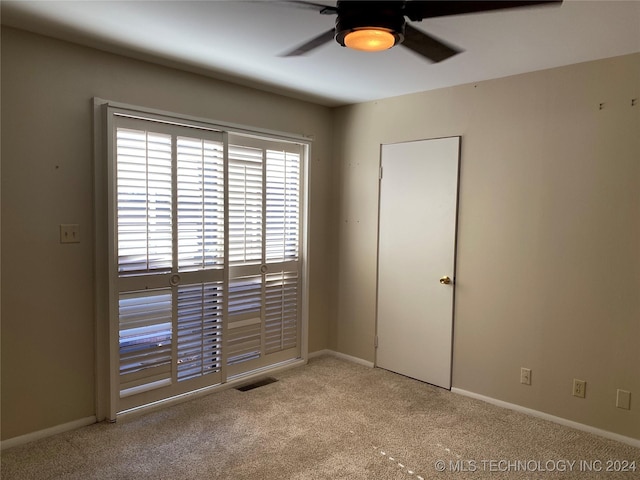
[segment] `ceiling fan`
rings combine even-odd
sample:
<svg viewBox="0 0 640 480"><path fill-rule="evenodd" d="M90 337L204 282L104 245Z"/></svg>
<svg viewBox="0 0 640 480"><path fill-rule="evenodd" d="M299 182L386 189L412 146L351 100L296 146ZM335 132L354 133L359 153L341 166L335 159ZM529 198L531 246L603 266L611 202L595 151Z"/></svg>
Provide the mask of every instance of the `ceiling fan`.
<svg viewBox="0 0 640 480"><path fill-rule="evenodd" d="M334 39L342 46L365 51L381 51L400 44L433 62L440 62L463 51L411 26L407 21L420 21L427 18L526 7L542 4L561 4L563 0L497 1L474 0L466 1L413 0L397 1L338 0L334 6L306 1L291 1L285 2L316 10L323 15L337 15L335 27L317 36L282 55L283 56L297 56L302 55Z"/></svg>

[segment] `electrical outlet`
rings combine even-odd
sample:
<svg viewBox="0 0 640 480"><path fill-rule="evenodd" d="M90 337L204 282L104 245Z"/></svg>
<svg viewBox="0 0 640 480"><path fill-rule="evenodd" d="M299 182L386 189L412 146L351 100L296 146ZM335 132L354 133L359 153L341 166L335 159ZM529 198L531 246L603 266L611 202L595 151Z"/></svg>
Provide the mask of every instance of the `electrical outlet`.
<svg viewBox="0 0 640 480"><path fill-rule="evenodd" d="M572 395L577 397L584 398L585 398L586 388L586 381L577 379L573 379L573 386Z"/></svg>
<svg viewBox="0 0 640 480"><path fill-rule="evenodd" d="M531 385L531 369L526 368L522 367L521 370L520 383L523 384L527 385Z"/></svg>
<svg viewBox="0 0 640 480"><path fill-rule="evenodd" d="M630 410L630 398L631 394L628 390L617 389L616 407L621 409Z"/></svg>

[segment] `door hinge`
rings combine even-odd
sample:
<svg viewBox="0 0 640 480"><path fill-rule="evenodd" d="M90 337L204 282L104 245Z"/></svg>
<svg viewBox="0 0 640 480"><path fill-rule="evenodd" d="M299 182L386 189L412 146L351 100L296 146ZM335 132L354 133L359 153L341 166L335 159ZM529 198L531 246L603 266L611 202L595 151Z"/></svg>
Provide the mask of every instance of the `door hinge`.
<svg viewBox="0 0 640 480"><path fill-rule="evenodd" d="M384 167L380 166L379 171L379 180L382 180L383 176L383 168Z"/></svg>
<svg viewBox="0 0 640 480"><path fill-rule="evenodd" d="M377 348L378 348L378 338L377 334L374 338L374 347Z"/></svg>

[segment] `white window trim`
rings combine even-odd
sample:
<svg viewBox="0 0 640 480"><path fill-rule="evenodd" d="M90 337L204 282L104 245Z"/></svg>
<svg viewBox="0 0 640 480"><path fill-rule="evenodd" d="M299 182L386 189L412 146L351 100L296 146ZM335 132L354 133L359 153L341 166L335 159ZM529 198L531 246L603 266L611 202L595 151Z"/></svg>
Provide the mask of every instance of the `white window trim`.
<svg viewBox="0 0 640 480"><path fill-rule="evenodd" d="M94 267L95 307L94 311L95 329L95 405L97 421L107 420L115 422L117 404L116 391L109 386L117 383L116 373L110 364L110 358L117 358L114 342L109 341L113 333L110 312L116 302L109 298L111 292L116 291L110 283L114 281L114 276L109 275L109 250L115 248L109 220L114 205L112 177L108 172L108 153L111 149L112 136L107 133L111 131L111 112L116 111L146 119L170 120L176 123L229 133L302 144L304 152L304 162L302 167L301 196L303 202L301 231L302 242L300 253L302 280L301 331L300 361L290 364L294 366L308 361L309 303L309 191L312 137L267 129L250 127L229 122L224 122L102 99L95 96L92 101L94 141ZM215 390L231 387L241 379L235 379L222 385L209 387L152 404L149 408L157 408L157 405L183 401ZM265 371L278 371L288 366L276 364L272 367L249 373L242 381L253 376L264 375Z"/></svg>

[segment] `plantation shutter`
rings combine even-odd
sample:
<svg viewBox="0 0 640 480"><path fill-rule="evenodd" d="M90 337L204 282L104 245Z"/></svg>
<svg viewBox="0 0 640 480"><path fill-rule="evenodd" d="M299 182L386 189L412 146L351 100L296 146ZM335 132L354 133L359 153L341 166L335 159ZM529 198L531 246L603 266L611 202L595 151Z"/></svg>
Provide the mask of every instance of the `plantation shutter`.
<svg viewBox="0 0 640 480"><path fill-rule="evenodd" d="M222 268L224 264L224 177L223 146L221 142L215 142L191 138L177 137L177 146L178 246L178 267L181 272L209 268Z"/></svg>
<svg viewBox="0 0 640 480"><path fill-rule="evenodd" d="M171 384L172 354L172 297L170 289L158 289L150 291L121 292L119 298L120 338L119 342L120 354L120 395L124 397L147 390Z"/></svg>
<svg viewBox="0 0 640 480"><path fill-rule="evenodd" d="M114 108L112 115L112 215L113 248L111 255L112 352L117 352L112 388L119 411L224 382L228 379L301 356L301 189L303 146L295 143L221 132L198 125L190 126L157 116L142 118Z"/></svg>
<svg viewBox="0 0 640 480"><path fill-rule="evenodd" d="M263 152L261 148L255 148L239 144L229 144L229 178L228 182L229 214L229 262L232 266L229 283L229 299L227 333L227 365L234 366L249 361L260 359L262 352L262 309L263 283L260 269L263 262L263 209L264 201L263 168Z"/></svg>
<svg viewBox="0 0 640 480"><path fill-rule="evenodd" d="M300 154L286 151L267 150L266 188L267 190L266 229L266 259L271 262L298 261L299 257L300 223Z"/></svg>
<svg viewBox="0 0 640 480"><path fill-rule="evenodd" d="M177 353L177 381L183 381L199 377L220 371L220 354L222 339L223 287L222 282L215 282L182 286L178 288Z"/></svg>
<svg viewBox="0 0 640 480"><path fill-rule="evenodd" d="M181 382L221 372L221 360L224 286L223 282L224 252L224 172L223 143L219 140L178 136L176 140L177 154L177 269L183 279L177 289L177 354L177 380ZM215 377L216 382L222 377Z"/></svg>
<svg viewBox="0 0 640 480"><path fill-rule="evenodd" d="M169 271L171 267L172 234L171 213L171 161L171 135L124 128L118 128L117 133L118 232L118 271L122 274L148 273Z"/></svg>
<svg viewBox="0 0 640 480"><path fill-rule="evenodd" d="M267 209L266 261L278 266L279 272L266 275L265 308L265 327L266 331L265 350L267 354L288 350L295 347L299 338L300 281L299 270L300 223L301 169L301 156L299 151L269 149L266 153L267 161Z"/></svg>
<svg viewBox="0 0 640 480"><path fill-rule="evenodd" d="M263 165L262 150L238 145L229 145L229 181L228 185L229 211L229 262L233 265L262 262L263 203L264 199L263 182Z"/></svg>
<svg viewBox="0 0 640 480"><path fill-rule="evenodd" d="M121 410L221 381L221 363L224 281L224 166L222 133L123 116L115 116L116 219L118 308L119 393Z"/></svg>
<svg viewBox="0 0 640 480"><path fill-rule="evenodd" d="M301 265L299 256L300 242L301 149L299 145L235 135L230 137L229 152L229 309L226 344L227 364L231 375L300 355L300 332Z"/></svg>

